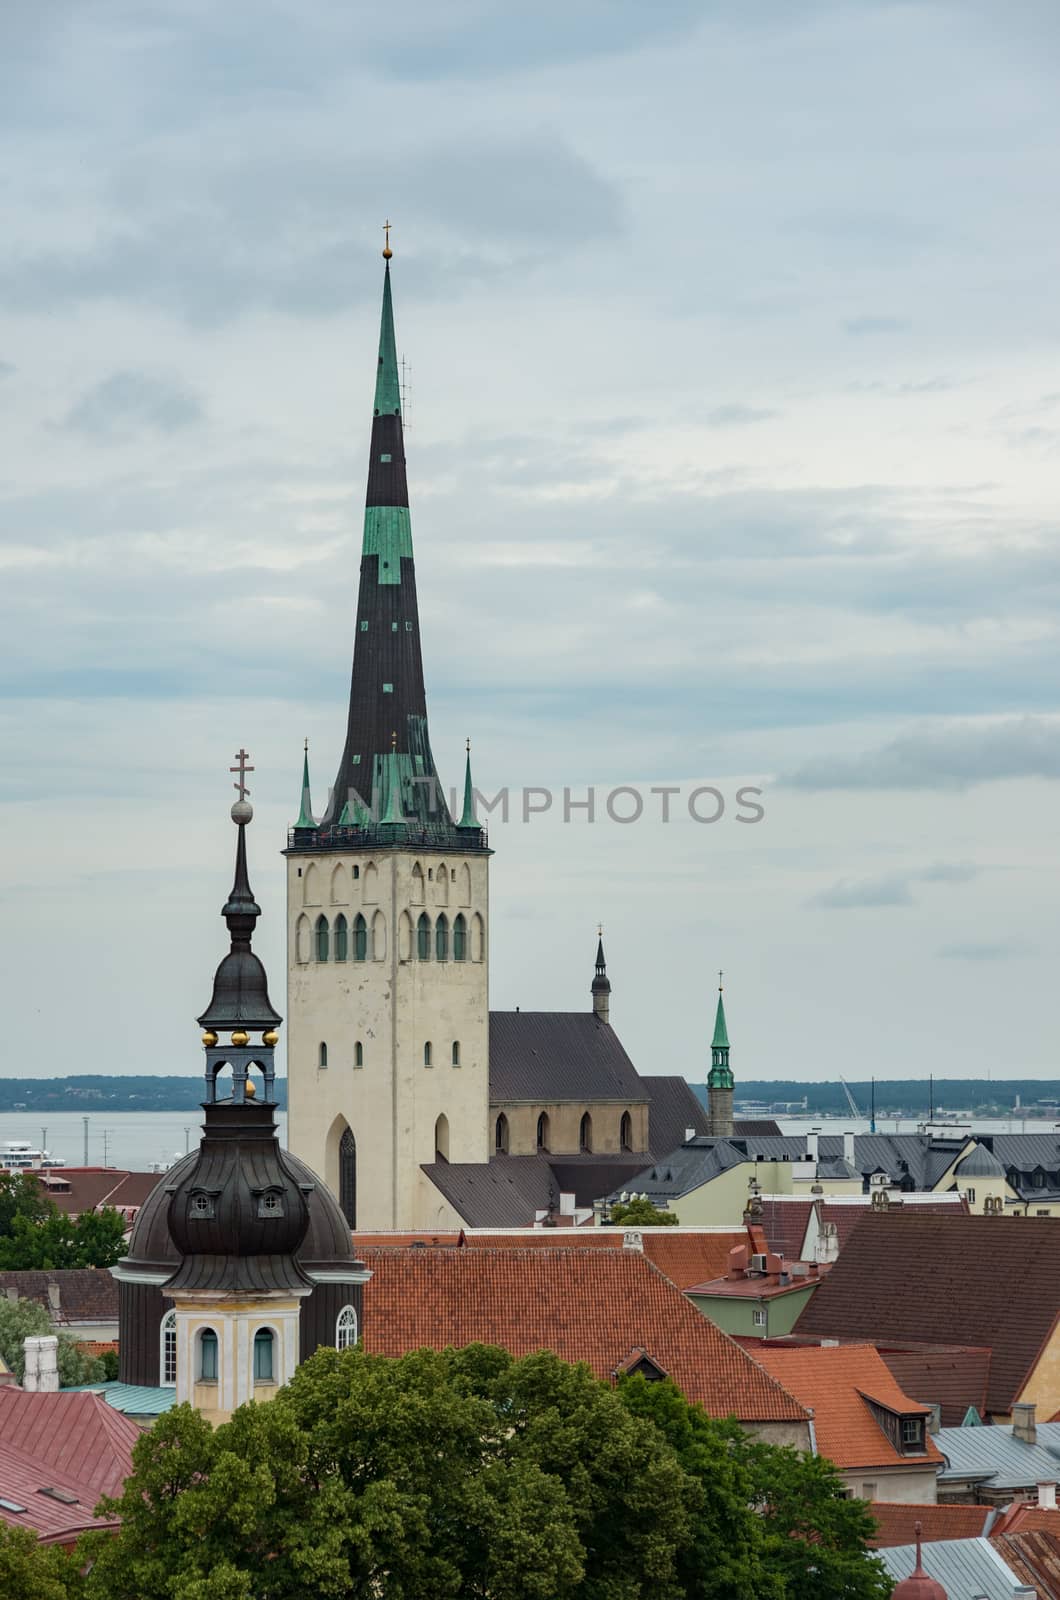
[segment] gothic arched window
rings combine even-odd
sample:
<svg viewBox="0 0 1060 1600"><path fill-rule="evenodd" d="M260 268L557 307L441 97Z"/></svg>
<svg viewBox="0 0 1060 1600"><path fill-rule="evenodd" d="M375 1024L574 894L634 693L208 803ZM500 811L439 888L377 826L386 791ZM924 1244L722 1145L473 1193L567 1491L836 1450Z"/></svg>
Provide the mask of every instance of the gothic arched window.
<svg viewBox="0 0 1060 1600"><path fill-rule="evenodd" d="M579 1136L579 1148L582 1153L592 1153L592 1120L590 1115L587 1111L581 1118Z"/></svg>
<svg viewBox="0 0 1060 1600"><path fill-rule="evenodd" d="M339 1146L339 1196L340 1206L351 1229L356 1228L356 1187L357 1175L356 1166L357 1158L355 1137L348 1126L342 1135Z"/></svg>
<svg viewBox="0 0 1060 1600"><path fill-rule="evenodd" d="M352 1347L357 1343L358 1335L358 1322L356 1310L352 1305L347 1305L339 1312L336 1324L336 1349L341 1350Z"/></svg>
<svg viewBox="0 0 1060 1600"><path fill-rule="evenodd" d="M253 1356L253 1375L256 1382L274 1382L274 1355L275 1335L271 1329L263 1328L257 1330L254 1337Z"/></svg>
<svg viewBox="0 0 1060 1600"><path fill-rule="evenodd" d="M315 953L317 962L327 962L329 955L329 926L326 916L320 915L317 920L315 927Z"/></svg>
<svg viewBox="0 0 1060 1600"><path fill-rule="evenodd" d="M421 913L417 923L417 957L421 960L428 960L430 956L431 933L430 920L426 913Z"/></svg>
<svg viewBox="0 0 1060 1600"><path fill-rule="evenodd" d="M363 1067L364 1061L363 1042L357 1041L355 1045L354 1060L354 1064L355 1068Z"/></svg>
<svg viewBox="0 0 1060 1600"><path fill-rule="evenodd" d="M460 962L467 961L467 927L465 918L463 913L459 913L454 921L453 930L453 960Z"/></svg>
<svg viewBox="0 0 1060 1600"><path fill-rule="evenodd" d="M367 958L367 951L368 933L366 919L359 912L354 922L354 959L358 962L364 962Z"/></svg>
<svg viewBox="0 0 1060 1600"><path fill-rule="evenodd" d="M509 1129L508 1120L505 1114L501 1113L496 1119L495 1130L495 1149L497 1153L507 1154L509 1149Z"/></svg>
<svg viewBox="0 0 1060 1600"><path fill-rule="evenodd" d="M461 1063L460 1060L460 1046L459 1041L454 1041L452 1045L451 1062L454 1067L459 1067Z"/></svg>
<svg viewBox="0 0 1060 1600"><path fill-rule="evenodd" d="M348 925L345 917L341 912L336 918L334 926L334 960L339 961L346 961L348 953Z"/></svg>
<svg viewBox="0 0 1060 1600"><path fill-rule="evenodd" d="M632 1137L633 1131L631 1114L626 1110L622 1115L620 1125L620 1149L624 1152L632 1150Z"/></svg>
<svg viewBox="0 0 1060 1600"><path fill-rule="evenodd" d="M435 1158L449 1162L449 1124L446 1116L443 1112L436 1120L435 1131Z"/></svg>
<svg viewBox="0 0 1060 1600"><path fill-rule="evenodd" d="M430 1067L433 1065L432 1054L432 1045L430 1041L424 1043L424 1067Z"/></svg>
<svg viewBox="0 0 1060 1600"><path fill-rule="evenodd" d="M437 961L448 961L449 949L449 927L446 915L440 914L437 920L435 930L435 952Z"/></svg>
<svg viewBox="0 0 1060 1600"><path fill-rule="evenodd" d="M321 1041L318 1050L318 1064L320 1069L326 1069L328 1065L328 1052L326 1042Z"/></svg>
<svg viewBox="0 0 1060 1600"><path fill-rule="evenodd" d="M537 1121L536 1142L538 1151L549 1151L550 1121L547 1113L541 1113Z"/></svg>
<svg viewBox="0 0 1060 1600"><path fill-rule="evenodd" d="M160 1327L160 1385L167 1387L174 1386L176 1382L177 1356L176 1310L171 1309L164 1315Z"/></svg>

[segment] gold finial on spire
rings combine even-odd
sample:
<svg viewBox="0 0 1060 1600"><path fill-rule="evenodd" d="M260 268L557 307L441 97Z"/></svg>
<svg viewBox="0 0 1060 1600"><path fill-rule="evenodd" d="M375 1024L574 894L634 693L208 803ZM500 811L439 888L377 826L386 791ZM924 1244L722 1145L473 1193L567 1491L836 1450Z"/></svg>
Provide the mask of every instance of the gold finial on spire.
<svg viewBox="0 0 1060 1600"><path fill-rule="evenodd" d="M602 923L598 923L598 938L602 938L603 929L602 927Z"/></svg>
<svg viewBox="0 0 1060 1600"><path fill-rule="evenodd" d="M719 981L719 994L723 989L723 970L719 969L718 973Z"/></svg>
<svg viewBox="0 0 1060 1600"><path fill-rule="evenodd" d="M306 754L308 751L308 738L307 735L304 739L304 750Z"/></svg>
<svg viewBox="0 0 1060 1600"><path fill-rule="evenodd" d="M384 249L382 253L385 260L391 259L393 254L389 242L389 233L392 226L388 218L384 224L385 242Z"/></svg>
<svg viewBox="0 0 1060 1600"><path fill-rule="evenodd" d="M466 738L466 752L469 756L471 745L470 736Z"/></svg>

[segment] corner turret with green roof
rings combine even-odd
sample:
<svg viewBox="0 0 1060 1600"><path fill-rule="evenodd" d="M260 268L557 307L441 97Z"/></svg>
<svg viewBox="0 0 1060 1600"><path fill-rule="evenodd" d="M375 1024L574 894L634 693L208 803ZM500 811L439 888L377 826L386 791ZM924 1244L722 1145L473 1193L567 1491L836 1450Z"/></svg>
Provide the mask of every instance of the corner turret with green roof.
<svg viewBox="0 0 1060 1600"><path fill-rule="evenodd" d="M295 825L296 830L307 830L316 828L316 822L313 815L308 764L308 739L304 745L304 754L300 810L298 819Z"/></svg>
<svg viewBox="0 0 1060 1600"><path fill-rule="evenodd" d="M707 1081L708 1093L708 1122L710 1134L727 1138L733 1131L733 1099L734 1079L729 1060L730 1048L725 1015L722 987L719 973L719 988L714 1031L711 1048L711 1066Z"/></svg>

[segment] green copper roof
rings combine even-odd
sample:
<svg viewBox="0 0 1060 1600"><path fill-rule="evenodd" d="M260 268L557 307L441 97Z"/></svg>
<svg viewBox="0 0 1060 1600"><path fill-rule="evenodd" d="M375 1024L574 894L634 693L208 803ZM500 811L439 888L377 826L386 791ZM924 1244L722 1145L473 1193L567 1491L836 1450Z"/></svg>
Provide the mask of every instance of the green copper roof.
<svg viewBox="0 0 1060 1600"><path fill-rule="evenodd" d="M413 556L410 514L408 506L368 506L365 511L362 554L379 556L378 579L379 584L401 584L401 556Z"/></svg>
<svg viewBox="0 0 1060 1600"><path fill-rule="evenodd" d="M729 1048L729 1041L727 1032L722 993L719 990L714 1034L712 1044L713 1048Z"/></svg>
<svg viewBox="0 0 1060 1600"><path fill-rule="evenodd" d="M389 262L385 270L377 378L374 403L376 415L387 413L400 415L400 389L393 316Z"/></svg>
<svg viewBox="0 0 1060 1600"><path fill-rule="evenodd" d="M402 813L401 798L401 778L399 760L396 751L391 751L387 758L387 786L386 807L380 822L384 825L404 825L406 820Z"/></svg>
<svg viewBox="0 0 1060 1600"><path fill-rule="evenodd" d="M306 745L304 757L300 813L295 826L299 828L314 828L316 824L312 811L308 765L308 750Z"/></svg>
<svg viewBox="0 0 1060 1600"><path fill-rule="evenodd" d="M465 772L463 810L458 826L462 828L477 828L478 824L474 813L473 790L470 761L470 740L467 748Z"/></svg>

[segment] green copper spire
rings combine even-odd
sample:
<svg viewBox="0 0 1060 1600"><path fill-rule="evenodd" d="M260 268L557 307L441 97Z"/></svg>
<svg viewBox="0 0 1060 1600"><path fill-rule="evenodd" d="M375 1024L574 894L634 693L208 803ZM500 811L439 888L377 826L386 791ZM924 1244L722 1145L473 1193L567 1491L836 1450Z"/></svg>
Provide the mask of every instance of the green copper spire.
<svg viewBox="0 0 1060 1600"><path fill-rule="evenodd" d="M306 739L304 749L304 757L300 813L295 825L297 829L308 828L315 828L316 824L312 811L312 807L308 766L308 740Z"/></svg>
<svg viewBox="0 0 1060 1600"><path fill-rule="evenodd" d="M719 990L714 1033L711 1050L712 1062L707 1082L709 1090L732 1090L734 1086L734 1079L729 1062L730 1047L727 1030L723 999L721 980L723 974L719 973Z"/></svg>
<svg viewBox="0 0 1060 1600"><path fill-rule="evenodd" d="M393 314L389 261L385 269L377 376L374 405L375 415L401 415L400 387Z"/></svg>
<svg viewBox="0 0 1060 1600"><path fill-rule="evenodd" d="M387 765L387 794L385 811L380 819L381 825L404 826L406 822L401 805L401 778L399 761L396 749L396 735L394 735L394 745L386 759Z"/></svg>
<svg viewBox="0 0 1060 1600"><path fill-rule="evenodd" d="M470 761L470 738L466 744L466 758L464 787L463 810L458 826L462 828L477 828L478 824L474 813L473 790Z"/></svg>

